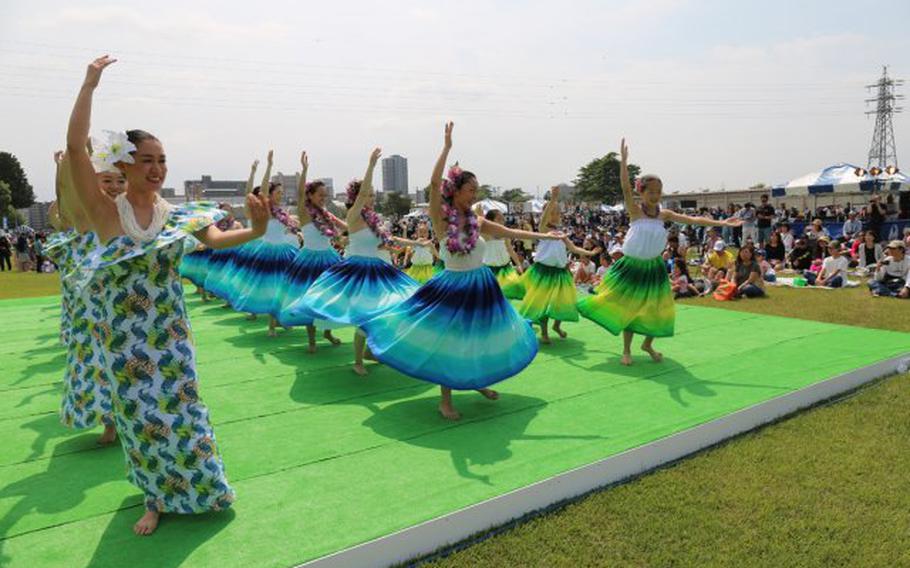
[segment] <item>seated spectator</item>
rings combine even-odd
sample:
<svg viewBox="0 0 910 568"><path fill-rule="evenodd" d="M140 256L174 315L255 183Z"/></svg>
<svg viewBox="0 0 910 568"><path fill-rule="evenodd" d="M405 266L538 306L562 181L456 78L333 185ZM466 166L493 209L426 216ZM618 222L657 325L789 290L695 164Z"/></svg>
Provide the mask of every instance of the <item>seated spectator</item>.
<svg viewBox="0 0 910 568"><path fill-rule="evenodd" d="M589 284L592 282L595 273L596 267L590 257L579 257L573 265L574 282L576 285Z"/></svg>
<svg viewBox="0 0 910 568"><path fill-rule="evenodd" d="M810 225L805 226L806 236L811 240L818 240L822 236L826 237L830 240L830 235L824 226L821 219L815 218Z"/></svg>
<svg viewBox="0 0 910 568"><path fill-rule="evenodd" d="M881 244L876 242L876 237L874 232L870 230L863 233L863 239L855 250L854 257L859 268L864 271L871 271L879 261L883 258L884 254Z"/></svg>
<svg viewBox="0 0 910 568"><path fill-rule="evenodd" d="M702 268L704 274L706 274L711 281L715 280L716 273L721 270L727 271L734 263L735 257L732 253L726 249L726 243L722 240L717 240L713 246L713 250L708 255Z"/></svg>
<svg viewBox="0 0 910 568"><path fill-rule="evenodd" d="M600 284L603 278L613 261L613 258L608 254L601 254L599 257L599 265L591 282L592 286L596 286ZM620 253L621 255L621 248Z"/></svg>
<svg viewBox="0 0 910 568"><path fill-rule="evenodd" d="M754 258L753 249L747 246L743 246L739 251L737 255L733 272L734 277L732 282L737 286L736 296L747 298L755 298L764 296L763 283L760 267Z"/></svg>
<svg viewBox="0 0 910 568"><path fill-rule="evenodd" d="M823 260L827 255L828 249L830 242L830 237L823 235L819 235L818 239L815 242L815 248L813 251L813 259Z"/></svg>
<svg viewBox="0 0 910 568"><path fill-rule="evenodd" d="M848 220L843 224L842 237L845 242L848 242L860 237L862 232L862 223L857 218L856 212L852 211L848 214Z"/></svg>
<svg viewBox="0 0 910 568"><path fill-rule="evenodd" d="M910 248L910 227L905 227L903 231L904 238L904 242L906 247Z"/></svg>
<svg viewBox="0 0 910 568"><path fill-rule="evenodd" d="M876 268L873 279L868 283L873 296L882 296L906 298L910 297L910 288L908 288L908 273L910 273L910 259L905 255L906 247L903 241L894 240L888 243L886 256L876 264Z"/></svg>
<svg viewBox="0 0 910 568"><path fill-rule="evenodd" d="M849 260L842 254L840 241L835 240L829 244L829 251L830 255L823 260L821 268L819 272L805 271L804 275L809 285L836 288L842 287L847 281L847 270L849 266Z"/></svg>
<svg viewBox="0 0 910 568"><path fill-rule="evenodd" d="M683 259L677 258L673 263L673 269L670 277L671 283L671 288L674 294L674 298L690 297L699 295L699 291L693 284L689 275L686 263Z"/></svg>
<svg viewBox="0 0 910 568"><path fill-rule="evenodd" d="M788 222L781 222L777 230L777 231L784 246L785 252L788 256L793 248L795 239Z"/></svg>
<svg viewBox="0 0 910 568"><path fill-rule="evenodd" d="M809 249L807 239L801 238L796 240L793 250L789 253L789 261L790 265L794 270L801 271L808 270L811 266L813 258L812 257L812 251Z"/></svg>
<svg viewBox="0 0 910 568"><path fill-rule="evenodd" d="M762 280L766 282L776 282L776 272L774 267L766 258L766 250L759 250L755 251L755 257L761 269Z"/></svg>
<svg viewBox="0 0 910 568"><path fill-rule="evenodd" d="M766 260L776 269L782 268L786 262L786 251L782 241L779 232L775 231L770 234L768 243L764 250L766 254Z"/></svg>

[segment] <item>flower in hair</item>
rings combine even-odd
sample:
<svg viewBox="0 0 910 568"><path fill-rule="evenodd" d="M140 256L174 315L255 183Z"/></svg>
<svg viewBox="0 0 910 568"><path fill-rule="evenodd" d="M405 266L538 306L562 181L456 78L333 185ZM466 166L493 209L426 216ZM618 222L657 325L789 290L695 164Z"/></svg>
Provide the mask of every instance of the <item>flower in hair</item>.
<svg viewBox="0 0 910 568"><path fill-rule="evenodd" d="M95 146L92 158L100 164L104 164L111 166L119 162L129 163L131 164L135 162L131 152L136 151L136 147L128 138L126 132L103 131L107 134L107 140Z"/></svg>
<svg viewBox="0 0 910 568"><path fill-rule="evenodd" d="M442 207L443 213L447 220L446 239L446 247L452 254L468 254L475 248L479 237L479 222L472 209L465 213L460 212L453 204L454 193L462 181L463 171L457 163L450 168L440 188L443 199ZM462 237L461 221L464 216L464 231Z"/></svg>

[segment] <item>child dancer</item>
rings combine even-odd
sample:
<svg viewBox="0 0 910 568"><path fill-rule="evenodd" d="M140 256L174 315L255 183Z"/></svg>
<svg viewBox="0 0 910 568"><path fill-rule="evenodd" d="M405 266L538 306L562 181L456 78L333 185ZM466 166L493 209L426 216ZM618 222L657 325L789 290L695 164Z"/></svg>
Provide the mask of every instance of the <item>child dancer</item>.
<svg viewBox="0 0 910 568"><path fill-rule="evenodd" d="M408 256L405 261L410 260L411 265L405 272L419 283L424 284L441 271L435 265L435 260L439 258L438 252L435 246L430 239L429 227L427 221L420 221L417 226L416 231L416 236L419 241L430 241L425 245L417 245L409 248Z"/></svg>
<svg viewBox="0 0 910 568"><path fill-rule="evenodd" d="M476 390L490 400L498 399L498 393L486 387L516 374L526 367L537 353L537 343L530 325L521 318L504 297L491 271L483 265L485 242L482 235L498 238L533 239L562 239L564 235L557 233L549 235L513 230L478 217L472 209L478 184L475 175L456 166L449 170L446 182L441 181L451 144L452 122L445 127L445 144L434 168L430 184L430 215L432 225L440 242L444 243L442 253L447 269L425 284L410 298L382 312L363 324L371 351L382 362L410 376L441 385L440 412L445 419L456 420L461 417L452 404L451 389Z"/></svg>
<svg viewBox="0 0 910 568"><path fill-rule="evenodd" d="M628 149L623 138L621 145L621 159L620 174L625 206L631 220L630 229L623 243L623 256L612 265L593 295L578 301L578 311L585 317L597 323L615 335L623 334L623 353L621 361L623 365L632 365L631 345L634 333L646 336L641 347L656 362L662 361L662 355L653 348L654 337L670 337L674 334L675 308L665 262L661 256L666 246L667 232L664 226L665 222L732 227L742 225L742 219L734 218L718 221L705 217L696 217L680 214L668 209L661 209L662 182L657 175L645 175L635 183L641 199L639 204L634 197L627 167Z"/></svg>
<svg viewBox="0 0 910 568"><path fill-rule="evenodd" d="M486 240L486 244L483 263L491 269L503 293L506 298L520 300L524 295L524 290L519 277L523 272L521 260L516 253L510 239L500 239L490 238ZM486 220L505 226L505 219L501 211L492 209L485 214Z"/></svg>
<svg viewBox="0 0 910 568"><path fill-rule="evenodd" d="M576 307L577 295L572 274L568 267L568 252L587 257L597 254L600 250L588 251L575 246L569 239L544 241L538 244L535 254L535 261L522 278L521 284L525 291L524 298L518 312L528 320L540 324L541 332L540 343L549 344L548 325L549 319L554 319L553 330L563 339L567 337L566 332L560 328L563 321L578 321L578 312ZM561 222L558 206L559 187L552 187L551 196L542 214L539 229L542 234L558 228Z"/></svg>

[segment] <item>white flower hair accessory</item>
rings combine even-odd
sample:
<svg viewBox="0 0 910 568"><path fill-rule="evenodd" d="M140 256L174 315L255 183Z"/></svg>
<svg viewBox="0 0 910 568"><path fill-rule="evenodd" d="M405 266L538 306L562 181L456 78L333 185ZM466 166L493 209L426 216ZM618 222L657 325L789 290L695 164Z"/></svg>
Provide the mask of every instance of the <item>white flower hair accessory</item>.
<svg viewBox="0 0 910 568"><path fill-rule="evenodd" d="M126 132L103 131L107 134L107 141L96 146L92 157L94 161L108 166L112 166L119 162L134 164L134 159L130 153L137 149L135 145L129 141Z"/></svg>

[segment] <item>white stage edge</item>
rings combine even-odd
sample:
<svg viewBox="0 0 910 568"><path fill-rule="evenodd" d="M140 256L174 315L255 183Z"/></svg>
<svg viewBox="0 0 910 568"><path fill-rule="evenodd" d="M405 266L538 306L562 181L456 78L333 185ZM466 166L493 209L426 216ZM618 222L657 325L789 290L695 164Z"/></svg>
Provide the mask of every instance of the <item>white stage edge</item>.
<svg viewBox="0 0 910 568"><path fill-rule="evenodd" d="M897 373L899 366L910 354L905 354L828 379L713 420L653 442L612 456L397 532L300 565L307 568L368 567L393 565L413 560L464 540L480 532L502 525L528 514L641 474L798 411L855 389L867 383Z"/></svg>

